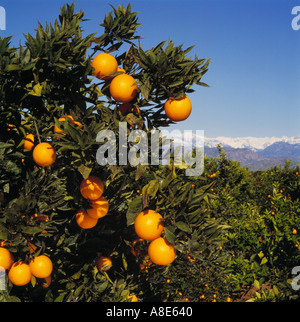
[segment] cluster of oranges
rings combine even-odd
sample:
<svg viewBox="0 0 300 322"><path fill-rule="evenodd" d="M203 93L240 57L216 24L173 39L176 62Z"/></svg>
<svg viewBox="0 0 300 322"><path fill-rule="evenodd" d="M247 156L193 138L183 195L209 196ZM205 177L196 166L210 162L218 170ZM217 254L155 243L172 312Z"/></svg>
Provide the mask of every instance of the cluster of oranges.
<svg viewBox="0 0 300 322"><path fill-rule="evenodd" d="M150 259L154 264L161 265L167 265L171 263L175 260L176 255L176 251L175 247L170 244L167 239L161 236L164 229L163 218L160 214L153 210L144 210L136 217L134 225L135 231L140 238L151 242L148 248L148 254Z"/></svg>
<svg viewBox="0 0 300 322"><path fill-rule="evenodd" d="M26 136L24 142L24 149L29 150L33 150L33 158L36 163L37 164L43 167L47 167L51 165L55 162L56 158L56 154L55 150L51 144L47 142L41 142L35 146L35 136L31 133L27 135ZM72 122L75 126L80 126L83 125L79 122L75 121L71 115L67 115L68 121ZM57 134L66 135L55 123L54 129L54 133ZM66 120L65 116L63 116L58 119L59 122L65 122Z"/></svg>
<svg viewBox="0 0 300 322"><path fill-rule="evenodd" d="M8 270L8 278L14 285L19 286L23 286L29 283L33 276L40 279L44 279L48 287L51 282L51 274L53 270L53 265L51 259L45 255L41 255L37 256L32 259L27 263L24 261L20 261L14 262L14 258L10 251L4 247L0 247L0 269Z"/></svg>
<svg viewBox="0 0 300 322"><path fill-rule="evenodd" d="M94 227L97 223L99 218L104 217L108 212L109 204L106 198L102 195L104 191L104 187L103 183L99 177L93 176L89 176L88 178L83 180L80 185L80 191L82 196L90 201L91 207L90 209L79 209L76 215L76 221L79 226L84 229L89 229Z"/></svg>
<svg viewBox="0 0 300 322"><path fill-rule="evenodd" d="M138 87L134 78L130 75L126 73L124 69L118 67L118 62L113 55L106 53L100 53L92 60L92 67L94 67L94 75L98 78L106 81L110 81L109 88L111 96L115 101L122 103L119 107L124 116L123 110L127 111L127 110L132 108L130 103L136 96L138 92ZM185 94L181 98L177 99L171 97L165 102L164 106L165 112L169 119L176 122L182 121L188 118L192 110L192 104L189 98ZM117 72L123 72L115 76L112 75ZM138 109L138 106L133 108Z"/></svg>
<svg viewBox="0 0 300 322"><path fill-rule="evenodd" d="M104 191L104 185L100 178L93 176L89 176L88 178L83 180L80 185L80 191L82 196L90 201L91 208L87 209L81 209L77 212L76 217L76 221L79 227L83 229L89 229L95 227L99 219L105 216L108 212L109 208L109 204L106 198L102 195ZM96 262L96 267L100 270L104 272L110 269L112 265L112 259L108 256L100 256Z"/></svg>
<svg viewBox="0 0 300 322"><path fill-rule="evenodd" d="M119 103L119 109L123 115L132 110L140 114L138 107L131 104L137 95L138 91L138 86L136 80L123 69L118 67L117 59L108 53L100 53L93 59L92 64L94 68L94 73L97 78L109 81L109 89L111 97ZM167 265L173 262L176 256L176 250L162 235L164 228L162 215L152 210L145 210L138 215L134 225L136 233L142 240L150 241L148 249L148 255L152 263L160 265ZM53 267L50 258L44 255L37 256L28 263L21 261L15 262L11 253L5 247L0 247L0 266L9 271L8 276L12 283L19 286L28 284L33 276L45 279L49 281ZM97 176L91 176L83 180L80 185L80 191L82 196L90 201L90 209L79 209L76 215L76 221L79 227L83 229L89 229L95 227L100 217L104 217L108 212L109 206L107 199L103 196L104 188L103 182ZM33 150L33 159L40 167L47 167L53 164L56 159L56 153L52 145L47 142L41 142L35 145L35 135L29 134L25 137L24 146L25 150ZM165 114L173 121L181 121L186 119L190 115L192 107L191 103L188 97L185 95L179 99L169 98L165 104ZM100 256L96 263L97 268L102 271L110 269L112 262L110 257ZM71 115L67 115L67 120L75 125L80 127L82 124L74 120ZM55 123L54 130L55 134L66 135ZM59 122L66 122L66 117L63 116L58 119ZM116 76L112 74L119 72Z"/></svg>
<svg viewBox="0 0 300 322"><path fill-rule="evenodd" d="M124 69L118 67L118 63L116 59L111 55L107 53L100 53L93 59L92 63L92 67L94 67L94 73L97 78L105 80L110 82L109 88L111 96L115 101L122 103L127 103L132 101L136 96L138 91L138 87L134 78L130 75L126 73ZM113 74L117 72L123 72L114 77L109 75Z"/></svg>

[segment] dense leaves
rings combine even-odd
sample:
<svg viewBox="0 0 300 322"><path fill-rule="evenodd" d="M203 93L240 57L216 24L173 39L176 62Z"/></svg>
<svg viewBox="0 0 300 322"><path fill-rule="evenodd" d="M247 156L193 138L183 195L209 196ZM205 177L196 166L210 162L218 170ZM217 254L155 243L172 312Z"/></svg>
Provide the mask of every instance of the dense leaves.
<svg viewBox="0 0 300 322"><path fill-rule="evenodd" d="M201 79L207 71L210 60L187 57L192 47L177 46L169 39L146 51L137 40L138 14L131 11L131 6L119 6L106 15L100 27L104 29L100 37L96 33L83 37L81 26L86 20L83 12L75 13L73 4L62 6L59 17L52 24L38 25L35 35L26 34L25 46L11 47L11 37L0 39L0 243L11 251L16 261L29 261L34 255L45 254L51 258L54 266L51 285L44 289L42 280L35 278L25 287L15 287L7 279L6 290L0 292L0 301L70 301L128 301L129 295L134 294L141 300L184 301L245 300L244 293L254 285L258 291L255 298L270 300L295 298L288 281L291 268L299 262L299 225L299 168L274 168L262 173L252 173L227 159L221 150L218 158L205 161L205 173L196 177L186 176L185 166L176 166L173 154L169 165L155 165L127 163L120 165L122 142L125 137L127 152L135 145L128 139L134 130L142 129L150 136L152 130L171 124L163 112L164 102L171 96L177 98L195 90L195 85L208 86ZM135 78L140 91L132 104L138 107L123 115L109 93L109 81L95 79L91 62L94 55L100 52L112 52L121 67ZM152 264L147 256L148 241L139 241L133 226L136 215L146 208L157 210L164 219L164 237L177 248L177 258L167 267ZM104 195L109 203L109 212L91 229L85 230L76 225L75 215L80 208L88 209L91 203L80 194L80 182L90 175L98 176L105 183ZM31 152L23 148L24 138L29 132L35 135L35 143L49 141L57 153L55 164L44 168L35 165ZM96 153L108 143L101 140L100 130L112 131L116 140L115 153L110 164L98 164ZM96 262L100 255L112 257L112 267L106 272L97 269ZM268 287L268 293L259 292L261 286ZM55 124L62 132L54 133ZM151 156L151 143L147 149ZM127 49L121 53L124 44ZM65 121L58 121L64 115Z"/></svg>
<svg viewBox="0 0 300 322"><path fill-rule="evenodd" d="M133 257L130 250L136 237L133 227L135 218L141 210L150 207L161 212L165 221L165 237L177 247L179 251L190 247L187 241L182 239L182 233L193 234L194 245L203 232L208 225L215 225L207 218L197 219L201 214L196 211L200 204L192 200L200 200L204 193L195 191L187 181L182 170L170 167L139 165L98 165L96 158L97 149L104 143L96 139L100 130L112 130L119 141L119 122L125 122L125 137L138 128L148 131L155 127L169 123L162 111L163 102L171 95L178 95L193 91L189 88L194 84L202 85L199 80L207 69L208 62L203 66L204 60L186 58L190 48L175 47L171 40L164 50L164 42L152 49L145 51L133 41L141 38L136 33L138 26L137 13L131 11L131 6L119 6L106 15L102 24L105 33L98 37L96 33L83 37L81 24L86 21L83 12L74 13L75 3L62 6L58 19L43 26L38 22L35 35L25 34L25 46L10 47L11 37L0 39L0 111L1 115L0 156L0 191L1 195L0 234L1 244L9 248L15 259L27 261L33 256L46 253L54 263L51 288L43 290L41 280L32 279L31 284L21 290L14 287L8 280L7 291L3 293L3 300L13 300L18 298L23 301L83 301L126 300L131 288L136 288L136 278L139 274L139 259ZM118 105L110 96L107 82L96 80L93 74L92 59L99 51L112 52L120 49L124 43L130 44L126 52L117 54L118 63L135 78L139 87L139 94L133 103L140 107L125 117L118 110ZM100 177L105 184L105 196L109 202L109 214L101 219L95 228L85 231L76 225L75 216L79 208L90 208L89 201L81 196L79 187L83 178L87 178L91 174ZM24 137L30 133L34 134L36 144L47 141L54 147L58 157L53 165L45 168L39 167L32 158L32 152L23 148ZM100 254L111 256L113 261L113 273L99 272L94 265ZM54 132L54 125L62 132ZM64 121L59 120L64 115Z"/></svg>

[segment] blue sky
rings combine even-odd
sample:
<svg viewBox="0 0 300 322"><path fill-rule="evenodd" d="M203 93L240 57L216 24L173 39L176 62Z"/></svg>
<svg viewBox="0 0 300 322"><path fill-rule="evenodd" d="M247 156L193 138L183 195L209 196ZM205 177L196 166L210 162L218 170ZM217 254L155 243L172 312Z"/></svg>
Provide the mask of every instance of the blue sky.
<svg viewBox="0 0 300 322"><path fill-rule="evenodd" d="M144 24L138 29L138 34L145 38L140 41L145 50L170 37L176 45L183 44L185 48L195 45L191 55L196 55L200 58L212 58L209 70L202 80L212 87L195 87L196 91L190 95L193 105L192 115L185 121L173 125L170 129L191 130L203 130L206 137L224 136L231 137L243 137L247 136L262 137L300 136L300 31L292 30L291 23L294 17L291 13L292 8L300 4L298 0L150 0L131 0L132 10L140 12L138 21ZM58 15L60 7L66 2L71 3L67 0L30 0L24 1L0 0L0 5L6 9L6 31L0 31L0 36L14 35L13 44L24 40L23 33L36 34L34 30L38 23L53 22ZM105 14L112 10L109 4L116 6L120 4L127 5L128 0L76 0L76 11L85 11L85 17L91 19L83 24L86 33L97 32L99 36L103 30L99 25L103 20Z"/></svg>

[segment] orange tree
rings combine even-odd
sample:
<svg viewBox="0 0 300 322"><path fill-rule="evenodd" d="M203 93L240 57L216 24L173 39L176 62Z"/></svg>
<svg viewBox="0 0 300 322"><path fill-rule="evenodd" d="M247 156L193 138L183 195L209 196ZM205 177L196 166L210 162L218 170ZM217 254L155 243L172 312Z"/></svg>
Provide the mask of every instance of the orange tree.
<svg viewBox="0 0 300 322"><path fill-rule="evenodd" d="M219 221L208 214L209 188L204 178L186 177L184 169L175 167L171 157L170 166L120 164L118 152L114 163L101 165L96 161L96 152L104 143L96 139L100 130L111 130L116 136L116 151L120 150L118 133L120 121L127 123L125 136L137 129L142 129L148 134L155 128L167 126L173 122L165 115L164 104L170 98L176 100L194 91L193 85L208 86L200 80L207 70L210 60L187 57L192 47L184 49L171 41L159 43L156 47L146 50L134 42L141 37L136 35L138 24L137 13L131 11L131 6L119 6L106 15L102 25L104 31L102 35L91 34L84 37L81 26L85 20L83 12L74 12L74 4L62 6L60 14L53 24L38 25L35 35L26 34L25 46L11 47L11 37L0 38L0 207L0 245L11 252L17 267L24 263L28 264L35 258L42 255L50 258L53 268L49 276L32 274L31 281L23 286L15 285L7 273L6 290L0 293L1 301L125 301L133 298L132 293L140 300L177 298L179 282L175 282L164 291L160 290L155 282L165 285L163 277L177 267L183 267L187 260L187 251L195 258L211 265L218 254L223 228ZM164 229L162 235L176 250L176 259L169 265L152 265L147 257L148 241L138 242L134 227L134 220L140 212L149 208L160 213L163 219ZM117 77L128 74L136 81L128 87L136 89L129 103L115 100L111 94L110 85ZM116 58L119 68L109 66L104 77L97 69L102 62L92 65L93 60L99 53L107 53ZM90 183L86 184L87 189L101 190L95 201L81 193L82 181L94 176L104 184L101 189ZM100 257L109 258L105 271L98 265ZM146 277L143 266L151 267L153 275L161 279ZM87 217L87 210L97 206L95 218ZM125 109L121 109L122 104L128 104ZM125 44L126 52L120 52Z"/></svg>

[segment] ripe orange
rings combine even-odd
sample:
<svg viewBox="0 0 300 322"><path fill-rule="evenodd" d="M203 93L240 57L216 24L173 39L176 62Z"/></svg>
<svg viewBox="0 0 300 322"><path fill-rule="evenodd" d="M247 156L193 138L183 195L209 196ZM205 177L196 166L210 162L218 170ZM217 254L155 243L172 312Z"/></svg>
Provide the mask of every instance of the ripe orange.
<svg viewBox="0 0 300 322"><path fill-rule="evenodd" d="M44 143L40 143L34 148L33 153L33 158L35 162L39 165L43 167L46 167L51 165L55 162L56 158L56 154L54 149L49 143L43 142Z"/></svg>
<svg viewBox="0 0 300 322"><path fill-rule="evenodd" d="M137 95L138 87L135 80L132 76L129 75L124 73L117 76L112 79L110 86L110 93L114 100L119 102L126 103L132 101L135 97Z"/></svg>
<svg viewBox="0 0 300 322"><path fill-rule="evenodd" d="M43 288L45 289L49 287L52 281L52 279L51 275L47 277L46 277L43 282L42 285Z"/></svg>
<svg viewBox="0 0 300 322"><path fill-rule="evenodd" d="M50 258L44 255L36 256L36 257L30 261L29 265L32 275L33 275L38 278L45 278L50 276L52 272L53 268L53 266L52 262Z"/></svg>
<svg viewBox="0 0 300 322"><path fill-rule="evenodd" d="M125 69L118 67L117 70L117 72L121 72L126 73Z"/></svg>
<svg viewBox="0 0 300 322"><path fill-rule="evenodd" d="M157 238L162 234L164 226L163 225L163 220L162 222L163 217L160 214L153 210L147 210L143 211L136 217L134 225L136 234L143 239L151 241Z"/></svg>
<svg viewBox="0 0 300 322"><path fill-rule="evenodd" d="M32 275L29 265L22 261L20 261L14 263L9 271L8 276L9 279L14 285L19 286L23 286L27 284L31 281Z"/></svg>
<svg viewBox="0 0 300 322"><path fill-rule="evenodd" d="M148 253L151 261L156 264L159 265L167 265L171 263L175 260L176 254L176 250L165 238L161 237L159 237L151 242L148 248Z"/></svg>
<svg viewBox="0 0 300 322"><path fill-rule="evenodd" d="M127 297L127 300L130 300L130 302L138 302L138 299L136 295L134 294L130 295Z"/></svg>
<svg viewBox="0 0 300 322"><path fill-rule="evenodd" d="M0 268L3 268L5 270L9 270L11 267L13 263L13 257L9 250L5 249L7 248L0 247Z"/></svg>
<svg viewBox="0 0 300 322"><path fill-rule="evenodd" d="M34 145L34 136L33 134L29 134L27 135L26 135L24 143L24 149L31 150L33 149Z"/></svg>
<svg viewBox="0 0 300 322"><path fill-rule="evenodd" d="M8 131L9 131L15 126L12 124L8 124L7 132Z"/></svg>
<svg viewBox="0 0 300 322"><path fill-rule="evenodd" d="M93 59L92 63L92 67L94 67L94 73L96 77L100 79L103 78L109 74L117 71L118 67L118 64L116 58L111 55L107 53L100 53Z"/></svg>
<svg viewBox="0 0 300 322"><path fill-rule="evenodd" d="M96 265L98 269L99 270L103 271L107 271L111 268L112 264L112 261L110 257L100 256L102 257L99 257L96 263Z"/></svg>
<svg viewBox="0 0 300 322"><path fill-rule="evenodd" d="M83 180L80 185L80 191L83 197L87 199L94 200L98 199L101 197L104 190L104 186L102 180L95 176L89 176L88 178Z"/></svg>
<svg viewBox="0 0 300 322"><path fill-rule="evenodd" d="M67 115L68 120L74 124L78 126L79 126L83 125L79 122L73 120L75 119L70 115ZM66 135L60 128L59 130L59 128L55 123L54 128L54 132L59 134ZM63 116L58 119L59 122L65 122L66 120L65 116Z"/></svg>
<svg viewBox="0 0 300 322"><path fill-rule="evenodd" d="M191 113L192 109L192 105L190 100L185 94L183 97L179 99L169 98L166 102L164 106L165 112L169 119L176 122L181 121L182 121L188 118Z"/></svg>
<svg viewBox="0 0 300 322"><path fill-rule="evenodd" d="M98 219L105 216L107 214L109 207L109 205L107 199L103 196L99 197L101 198L92 201L91 203L92 207L91 209L87 209L86 211L89 216L93 218Z"/></svg>
<svg viewBox="0 0 300 322"><path fill-rule="evenodd" d="M54 132L56 133L60 133L64 135L66 134L61 131L63 130L60 130L58 126L55 123L54 128ZM68 120L72 122L73 124L74 122L74 120L72 116L71 115L67 115ZM59 118L58 121L61 122L65 122L66 120L65 116L63 116Z"/></svg>
<svg viewBox="0 0 300 322"><path fill-rule="evenodd" d="M88 215L83 209L81 209L77 212L76 217L76 221L78 225L79 226L83 229L88 229L92 228L97 225L98 219L93 218Z"/></svg>

